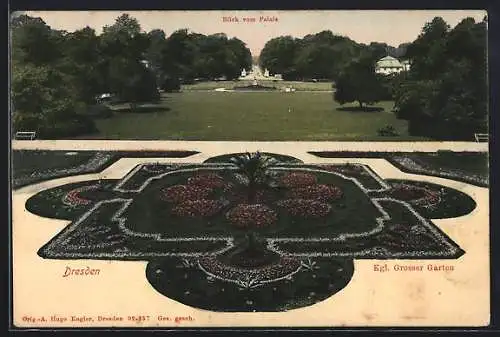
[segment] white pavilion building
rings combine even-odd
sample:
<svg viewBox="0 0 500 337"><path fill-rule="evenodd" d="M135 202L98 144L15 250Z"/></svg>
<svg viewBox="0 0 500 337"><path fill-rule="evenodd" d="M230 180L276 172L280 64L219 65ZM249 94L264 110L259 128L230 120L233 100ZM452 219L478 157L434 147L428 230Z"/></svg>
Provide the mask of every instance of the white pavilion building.
<svg viewBox="0 0 500 337"><path fill-rule="evenodd" d="M401 62L395 58L390 56L387 56L377 61L375 69L375 72L381 74L387 75L400 72L409 70L409 63L406 61Z"/></svg>

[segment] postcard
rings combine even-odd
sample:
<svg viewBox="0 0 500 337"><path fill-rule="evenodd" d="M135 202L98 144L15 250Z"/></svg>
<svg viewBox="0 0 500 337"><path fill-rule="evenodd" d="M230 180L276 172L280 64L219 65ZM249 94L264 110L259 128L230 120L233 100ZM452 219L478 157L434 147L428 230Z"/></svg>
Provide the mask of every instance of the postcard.
<svg viewBox="0 0 500 337"><path fill-rule="evenodd" d="M388 10L206 11L29 11L12 13L10 23L12 153L12 221L11 225L12 325L17 328L334 327L484 327L490 324L489 167L487 12L479 10Z"/></svg>

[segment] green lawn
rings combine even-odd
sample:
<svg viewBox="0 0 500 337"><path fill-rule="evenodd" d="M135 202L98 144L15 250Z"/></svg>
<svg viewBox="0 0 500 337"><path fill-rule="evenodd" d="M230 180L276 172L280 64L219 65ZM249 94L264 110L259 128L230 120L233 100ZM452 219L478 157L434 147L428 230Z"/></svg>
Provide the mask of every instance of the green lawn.
<svg viewBox="0 0 500 337"><path fill-rule="evenodd" d="M421 138L408 136L406 120L397 120L391 110L394 104L388 101L376 104L382 111L368 112L337 110L341 106L333 101L332 93L324 92L296 92L292 93L274 92L228 92L187 91L179 93L164 94L157 110L149 106L139 112L116 111L113 117L96 121L100 134L86 135L77 138L126 139L197 140L246 141L258 140L263 141L292 141L296 140L309 141L332 140L422 140ZM400 135L399 137L382 137L377 135L377 130L387 125L393 125Z"/></svg>

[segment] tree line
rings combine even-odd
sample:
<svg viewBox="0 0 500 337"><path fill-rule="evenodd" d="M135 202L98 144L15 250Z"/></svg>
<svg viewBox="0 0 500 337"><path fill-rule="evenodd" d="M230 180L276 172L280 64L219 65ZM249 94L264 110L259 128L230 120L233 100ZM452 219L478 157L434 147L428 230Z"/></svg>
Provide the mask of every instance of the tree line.
<svg viewBox="0 0 500 337"><path fill-rule="evenodd" d="M243 68L251 70L252 56L244 42L236 38L229 38L224 34L204 35L190 32L186 29L176 31L167 37L162 30L156 29L145 33L137 20L125 13L117 18L112 25L104 26L101 34L97 35L94 29L87 27L71 32L52 29L40 18L23 15L13 18L11 24L11 105L13 130L35 130L41 138L57 138L96 131L90 114L101 112L95 104L97 95L104 93L113 93L123 101L130 102L132 106L140 102L159 100L159 89L174 91L180 89L180 84L193 82L195 78L212 79L221 78L236 79Z"/></svg>
<svg viewBox="0 0 500 337"><path fill-rule="evenodd" d="M424 26L419 36L412 44L408 46L407 55L411 61L410 71L397 78L394 88L395 109L398 117L409 121L409 134L427 136L435 139L472 140L474 133L488 133L488 93L487 60L487 17L478 23L472 18L465 18L452 29L441 17L437 17Z"/></svg>
<svg viewBox="0 0 500 337"><path fill-rule="evenodd" d="M385 43L373 42L369 44L358 43L347 37L334 34L329 29L315 34L310 34L300 38L295 38L291 36L282 36L269 40L263 48L259 57L259 63L262 68L267 68L271 74L281 74L284 80L308 80L317 79L336 81L342 72L353 59L363 58L374 62L387 55L400 58L405 56L408 43L401 44L396 48Z"/></svg>
<svg viewBox="0 0 500 337"><path fill-rule="evenodd" d="M474 140L474 133L488 133L488 107L487 56L487 22L486 16L480 23L471 18L465 18L452 29L441 17L436 17L431 21L426 23L416 40L407 45L405 57L410 61L410 70L388 76L375 73L375 63L368 57L359 57L353 60L340 72L336 84L335 100L341 104L358 101L360 106L388 99L394 100L394 110L398 118L408 120L409 134L441 140Z"/></svg>

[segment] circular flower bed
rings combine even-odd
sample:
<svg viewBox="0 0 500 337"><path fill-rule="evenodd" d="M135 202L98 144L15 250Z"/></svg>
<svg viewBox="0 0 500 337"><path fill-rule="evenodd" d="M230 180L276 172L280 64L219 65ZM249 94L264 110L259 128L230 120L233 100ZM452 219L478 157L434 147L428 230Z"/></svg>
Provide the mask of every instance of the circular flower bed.
<svg viewBox="0 0 500 337"><path fill-rule="evenodd" d="M281 178L281 184L286 187L299 187L303 186L312 185L316 183L317 179L317 177L313 174L301 172L292 172L290 173L284 174Z"/></svg>
<svg viewBox="0 0 500 337"><path fill-rule="evenodd" d="M225 185L224 178L217 174L213 173L200 173L188 178L188 184L191 185L195 185L212 188L217 188L222 187Z"/></svg>
<svg viewBox="0 0 500 337"><path fill-rule="evenodd" d="M294 216L299 216L308 218L311 217L322 217L327 215L331 210L331 205L327 204L320 201L307 199L287 199L277 202L278 206L283 208L287 211Z"/></svg>
<svg viewBox="0 0 500 337"><path fill-rule="evenodd" d="M223 208L223 204L217 200L197 199L199 200L187 200L173 207L171 211L173 215L192 217L202 217L211 216L217 214Z"/></svg>
<svg viewBox="0 0 500 337"><path fill-rule="evenodd" d="M167 188L162 189L161 192L160 198L165 201L176 203L183 202L189 200L206 199L212 190L212 188L202 186L194 185L175 185Z"/></svg>
<svg viewBox="0 0 500 337"><path fill-rule="evenodd" d="M326 201L338 199L343 195L342 191L338 186L319 184L321 185L311 185L303 187L295 188L291 190L287 193L288 198L295 199L305 199L322 201Z"/></svg>
<svg viewBox="0 0 500 337"><path fill-rule="evenodd" d="M238 228L245 228L254 227L259 228L266 227L272 224L277 221L277 216L275 212L267 206L262 204L241 204L231 209L226 215L226 218Z"/></svg>

